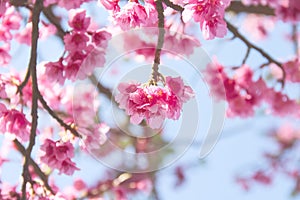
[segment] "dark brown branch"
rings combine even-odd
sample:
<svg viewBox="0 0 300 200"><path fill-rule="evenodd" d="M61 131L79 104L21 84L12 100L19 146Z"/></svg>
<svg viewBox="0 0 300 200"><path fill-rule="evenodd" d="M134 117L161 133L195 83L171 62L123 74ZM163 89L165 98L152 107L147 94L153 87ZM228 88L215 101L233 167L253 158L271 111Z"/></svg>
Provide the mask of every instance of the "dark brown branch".
<svg viewBox="0 0 300 200"><path fill-rule="evenodd" d="M256 6L253 5L247 6L238 1L232 1L230 5L226 10L226 11L230 11L236 13L251 13L256 14L267 15L274 16L275 14L274 9L271 8L267 6L258 5Z"/></svg>
<svg viewBox="0 0 300 200"><path fill-rule="evenodd" d="M152 68L152 78L150 82L150 84L156 85L158 81L159 76L158 67L159 69L161 51L163 46L164 40L165 31L164 26L164 11L163 7L162 0L158 0L156 1L155 1L157 13L158 13L158 26L159 30L157 43L155 51L155 55L154 62Z"/></svg>
<svg viewBox="0 0 300 200"><path fill-rule="evenodd" d="M69 130L74 136L82 138L81 137L81 136L77 131L76 129L69 125L65 123L62 119L58 117L56 113L51 109L43 97L38 90L38 98L44 108L58 123L67 130Z"/></svg>
<svg viewBox="0 0 300 200"><path fill-rule="evenodd" d="M258 47L254 44L252 43L241 34L237 29L237 28L232 25L229 21L225 20L227 24L228 29L232 32L235 37L238 38L245 43L246 46L251 49L255 49L258 52L266 59L270 62L268 63L273 63L275 64L282 70L283 74L282 80L279 81L283 84L281 85L284 86L285 76L286 78L286 73L282 65L279 61L276 60L267 53L262 49Z"/></svg>
<svg viewBox="0 0 300 200"><path fill-rule="evenodd" d="M66 33L62 27L60 22L60 18L56 16L53 12L53 6L49 6L45 8L44 7L43 12L44 14L49 21L51 23L56 27L57 31L57 36L63 40L64 36Z"/></svg>
<svg viewBox="0 0 300 200"><path fill-rule="evenodd" d="M32 15L32 30L31 47L31 51L29 64L28 68L30 72L32 79L32 102L31 113L32 119L31 124L30 137L29 144L26 150L25 161L23 168L22 177L23 175L22 194L22 199L25 200L26 198L26 185L27 183L30 179L30 175L28 167L31 154L33 147L35 144L36 133L37 129L38 117L38 89L36 63L37 65L37 49L39 33L39 28L38 26L40 18L40 14L43 6L43 1L41 0L36 0L36 2L33 8Z"/></svg>
<svg viewBox="0 0 300 200"><path fill-rule="evenodd" d="M18 86L17 93L23 94L22 93L23 88L27 85L27 84L29 80L31 73L30 68L27 68L27 71L24 79L22 83Z"/></svg>
<svg viewBox="0 0 300 200"><path fill-rule="evenodd" d="M242 62L242 64L243 66L246 62L250 54L251 48L248 47L247 50L246 54Z"/></svg>
<svg viewBox="0 0 300 200"><path fill-rule="evenodd" d="M47 189L48 190L53 194L55 194L51 187L48 183L48 178L42 171L36 162L30 157L29 158L29 164L33 167L36 174L40 177L44 184ZM25 157L26 155L26 150L22 144L17 140L15 138L14 143L18 151Z"/></svg>
<svg viewBox="0 0 300 200"><path fill-rule="evenodd" d="M108 88L107 88L100 83L98 81L95 75L93 73L90 77L89 75L89 79L92 83L94 85L97 87L98 92L103 94L109 99L111 99L113 96L111 90Z"/></svg>
<svg viewBox="0 0 300 200"><path fill-rule="evenodd" d="M182 12L183 12L184 8L179 5L175 4L169 0L163 0L164 3L169 7L177 11Z"/></svg>

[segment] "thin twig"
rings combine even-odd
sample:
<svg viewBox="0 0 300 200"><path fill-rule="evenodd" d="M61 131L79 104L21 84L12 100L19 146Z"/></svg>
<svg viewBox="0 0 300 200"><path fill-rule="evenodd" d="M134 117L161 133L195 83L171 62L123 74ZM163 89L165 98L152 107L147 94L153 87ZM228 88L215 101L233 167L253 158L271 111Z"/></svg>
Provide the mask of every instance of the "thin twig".
<svg viewBox="0 0 300 200"><path fill-rule="evenodd" d="M40 177L44 184L48 191L49 190L52 194L56 194L55 193L51 187L48 182L48 178L42 171L36 162L30 157L29 158L29 164L33 167L36 174ZM19 152L25 157L26 155L26 150L24 146L17 140L15 138L14 143Z"/></svg>
<svg viewBox="0 0 300 200"><path fill-rule="evenodd" d="M245 56L242 62L242 64L243 66L246 62L250 54L251 48L247 47L247 51Z"/></svg>
<svg viewBox="0 0 300 200"><path fill-rule="evenodd" d="M28 167L31 154L33 147L35 144L36 133L37 129L38 117L38 98L37 94L38 94L37 72L36 68L37 60L37 49L39 33L39 28L38 26L40 18L40 14L43 6L43 1L41 0L36 0L32 13L32 29L31 48L31 52L29 64L28 68L31 74L32 80L32 102L31 113L32 119L31 124L30 137L29 144L26 150L25 161L23 168L22 177L23 175L22 194L22 199L25 200L26 198L26 185L30 178L30 175Z"/></svg>
<svg viewBox="0 0 300 200"><path fill-rule="evenodd" d="M158 26L159 30L157 43L155 51L155 55L154 62L152 68L152 78L150 82L150 84L156 85L158 81L159 77L158 67L159 69L161 51L163 46L164 40L165 31L164 26L164 15L163 11L164 11L163 7L162 0L159 0L155 1L157 13L158 13Z"/></svg>
<svg viewBox="0 0 300 200"><path fill-rule="evenodd" d="M241 34L237 29L237 28L232 25L229 21L225 20L227 24L228 29L232 32L234 36L235 36L244 42L247 47L251 49L255 49L257 51L266 59L271 63L273 63L277 65L282 71L283 72L283 76L281 80L280 81L282 85L283 88L284 86L285 81L286 73L282 65L279 61L276 60L267 53L265 51L254 44L252 43Z"/></svg>
<svg viewBox="0 0 300 200"><path fill-rule="evenodd" d="M111 90L108 88L107 88L104 86L99 82L98 81L95 75L93 73L90 77L89 75L89 79L92 83L94 85L97 87L98 92L103 94L109 99L111 99L113 96Z"/></svg>
<svg viewBox="0 0 300 200"><path fill-rule="evenodd" d="M23 94L22 93L23 88L27 85L27 84L29 80L31 73L30 69L28 66L27 71L25 77L22 83L18 86L17 93Z"/></svg>
<svg viewBox="0 0 300 200"><path fill-rule="evenodd" d="M76 129L69 125L65 123L62 119L58 117L56 113L51 109L43 97L38 90L38 98L44 108L58 123L67 130L68 130L75 136L81 138L81 136L77 131Z"/></svg>
<svg viewBox="0 0 300 200"><path fill-rule="evenodd" d="M184 8L179 5L175 4L169 0L163 0L164 3L169 7L177 11L182 12L183 12Z"/></svg>
<svg viewBox="0 0 300 200"><path fill-rule="evenodd" d="M45 8L44 7L43 12L44 14L49 21L51 23L56 27L57 31L57 35L63 42L63 39L66 33L62 27L60 22L60 18L56 16L53 12L53 6L49 6Z"/></svg>

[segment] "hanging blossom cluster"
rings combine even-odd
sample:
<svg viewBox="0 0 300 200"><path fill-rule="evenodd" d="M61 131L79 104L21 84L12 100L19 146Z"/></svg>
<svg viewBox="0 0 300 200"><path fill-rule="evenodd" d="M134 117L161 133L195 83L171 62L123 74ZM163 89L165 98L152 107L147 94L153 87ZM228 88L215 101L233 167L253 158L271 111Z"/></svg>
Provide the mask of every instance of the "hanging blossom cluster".
<svg viewBox="0 0 300 200"><path fill-rule="evenodd" d="M185 23L189 21L192 17L194 21L200 23L200 29L202 30L203 36L206 39L211 40L209 39L214 39L216 37L223 37L226 35L227 31L227 27L226 23L223 18L224 18L225 10L230 4L231 0L188 0L186 5L184 6L184 10L182 14L182 18Z"/></svg>
<svg viewBox="0 0 300 200"><path fill-rule="evenodd" d="M45 154L41 157L41 161L48 165L48 166L52 168L57 169L62 173L69 175L73 174L75 170L79 170L76 166L74 162L70 161L72 160L70 159L74 157L74 148L73 146L69 141L67 142L56 141L56 142L49 139L46 139L41 147L41 149Z"/></svg>
<svg viewBox="0 0 300 200"><path fill-rule="evenodd" d="M144 119L151 128L156 129L160 128L166 118L176 120L178 120L180 116L183 104L193 97L194 97L194 93L191 87L185 85L180 77L174 78L170 77L166 77L166 85L163 87L155 85L144 85L140 83L120 83L118 87L119 92L115 98L118 103L121 109L125 109L127 114L131 116L130 119L131 123L135 124L139 124Z"/></svg>
<svg viewBox="0 0 300 200"><path fill-rule="evenodd" d="M225 98L228 104L227 116L232 117L238 116L243 117L248 117L254 115L255 107L261 106L263 102L267 103L270 106L268 112L269 112L275 115L282 116L290 115L298 117L300 116L299 109L294 109L300 107L296 100L292 100L285 94L272 88L267 87L266 82L261 78L254 80L253 73L252 69L246 65L241 66L239 69L235 70L235 74L232 78L228 76L223 65L219 64L216 60L215 62L209 63L205 72L206 78L208 82L211 86L213 94L218 98L224 99ZM291 64L289 63L284 64L284 68L288 67ZM216 84L216 82L224 83L222 85ZM224 87L225 91L220 88Z"/></svg>
<svg viewBox="0 0 300 200"><path fill-rule="evenodd" d="M280 19L286 22L293 22L298 23L296 22L300 20L300 1L298 0L243 0L242 2L246 5L263 5L268 6L274 9L275 11L276 16Z"/></svg>
<svg viewBox="0 0 300 200"><path fill-rule="evenodd" d="M54 62L50 62L45 65L46 69L46 72L51 80L58 83L63 84L66 78L74 81L77 79L83 79L90 75L93 71L95 67L99 66L103 66L105 62L105 51L108 44L108 40L111 38L111 34L106 31L102 29L95 30L89 29L90 25L90 17L86 17L86 11L78 9L76 10L71 10L69 18L69 24L72 30L64 36L65 49L67 56L65 57L61 57L58 61Z"/></svg>

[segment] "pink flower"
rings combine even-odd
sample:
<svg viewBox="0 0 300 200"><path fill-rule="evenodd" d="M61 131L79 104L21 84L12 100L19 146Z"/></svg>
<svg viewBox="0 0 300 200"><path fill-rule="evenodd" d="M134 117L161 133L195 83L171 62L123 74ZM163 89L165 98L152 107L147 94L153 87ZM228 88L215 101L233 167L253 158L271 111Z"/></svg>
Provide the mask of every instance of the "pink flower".
<svg viewBox="0 0 300 200"><path fill-rule="evenodd" d="M225 21L223 20L226 7L230 4L230 0L208 0L204 1L190 0L189 3L184 6L184 10L182 14L182 18L184 22L188 22L191 18L193 18L195 22L199 22L200 23L200 27L203 33L204 38L207 39L212 39L216 37L223 37L227 34L227 29Z"/></svg>
<svg viewBox="0 0 300 200"><path fill-rule="evenodd" d="M135 2L129 1L121 10L121 11L114 13L113 17L114 17L116 23L120 26L122 30L128 30L131 28L139 27L144 23L147 18L147 14L145 8L140 4Z"/></svg>
<svg viewBox="0 0 300 200"><path fill-rule="evenodd" d="M89 38L85 33L73 32L69 34L66 34L64 37L65 49L72 52L72 51L83 50L87 48L87 43L89 40Z"/></svg>
<svg viewBox="0 0 300 200"><path fill-rule="evenodd" d="M44 65L46 69L45 74L46 72L47 76L51 82L58 82L59 84L63 84L65 80L64 76L63 75L64 65L63 67L62 59L58 60L60 61L54 62L50 62Z"/></svg>
<svg viewBox="0 0 300 200"><path fill-rule="evenodd" d="M114 12L119 12L120 10L120 8L118 4L119 2L119 0L99 0L100 3L108 10L112 10Z"/></svg>
<svg viewBox="0 0 300 200"><path fill-rule="evenodd" d="M93 128L88 128L90 129L84 128L79 128L78 132L79 131L82 134L83 138L83 143L84 141L85 148L89 150L96 149L96 150L101 148L101 144L102 146L107 140L107 135L106 135L110 129L106 124L102 123L100 124L94 125Z"/></svg>
<svg viewBox="0 0 300 200"><path fill-rule="evenodd" d="M76 31L86 31L90 24L91 19L89 18L91 17L86 17L86 12L87 11L79 9L81 10L71 10L69 14L69 22L68 22L70 26L71 27Z"/></svg>
<svg viewBox="0 0 300 200"><path fill-rule="evenodd" d="M22 44L26 44L30 46L31 45L31 41L32 27L32 22L28 22L30 23L27 23L24 29L20 32L15 35L15 37L18 42Z"/></svg>
<svg viewBox="0 0 300 200"><path fill-rule="evenodd" d="M300 64L299 59L295 59L291 61L289 61L283 64L283 67L286 73L286 80L293 82L300 82Z"/></svg>
<svg viewBox="0 0 300 200"><path fill-rule="evenodd" d="M10 30L16 30L20 28L21 17L19 13L15 11L14 7L9 7L6 11L2 19L2 26L3 26Z"/></svg>
<svg viewBox="0 0 300 200"><path fill-rule="evenodd" d="M74 81L76 80L78 71L80 70L80 68L82 61L78 60L76 61L71 63L66 66L65 70L65 74L66 78L67 78Z"/></svg>
<svg viewBox="0 0 300 200"><path fill-rule="evenodd" d="M11 57L9 53L10 47L9 45L2 45L4 46L0 47L0 64L1 66L9 64L9 63L11 59Z"/></svg>
<svg viewBox="0 0 300 200"><path fill-rule="evenodd" d="M5 107L5 105L0 103L0 128L1 132L11 134L15 136L19 139L25 142L29 140L30 132L30 124L28 120L26 118L24 114L15 109L9 110Z"/></svg>
<svg viewBox="0 0 300 200"><path fill-rule="evenodd" d="M205 21L200 22L200 27L202 31L204 39L210 40L216 38L214 37L218 37L221 38L225 36L227 32L227 26L225 21L219 16L212 16L207 20L203 20Z"/></svg>
<svg viewBox="0 0 300 200"><path fill-rule="evenodd" d="M45 39L50 36L55 34L56 32L56 28L53 24L49 24L43 21L42 22L43 26L41 26L41 28L39 30L39 38L44 39Z"/></svg>
<svg viewBox="0 0 300 200"><path fill-rule="evenodd" d="M55 142L49 139L46 139L41 147L41 150L45 152L45 155L41 157L41 161L48 165L49 167L57 169L61 172L59 173L64 173L68 175L72 175L73 174L75 170L79 170L71 160L74 156L74 149L73 145L69 142L63 142L57 141Z"/></svg>
<svg viewBox="0 0 300 200"><path fill-rule="evenodd" d="M92 38L92 42L98 47L103 47L103 48L107 47L108 44L108 40L111 39L111 34L108 32L104 30L99 29L94 32L93 33Z"/></svg>
<svg viewBox="0 0 300 200"><path fill-rule="evenodd" d="M116 95L115 99L118 102L121 109L125 109L127 114L131 116L130 121L134 124L139 124L144 118L150 127L156 129L161 127L163 122L165 118L167 118L175 120L179 119L182 107L182 104L194 96L192 89L188 86L184 86L182 81L179 77L174 79L167 77L167 83L165 87L163 87L152 85L142 85L138 83L119 83L118 89L120 93Z"/></svg>
<svg viewBox="0 0 300 200"><path fill-rule="evenodd" d="M266 38L272 30L275 24L275 22L274 18L268 18L253 14L248 14L245 19L245 23L243 23L243 28L252 36L257 40L261 40Z"/></svg>

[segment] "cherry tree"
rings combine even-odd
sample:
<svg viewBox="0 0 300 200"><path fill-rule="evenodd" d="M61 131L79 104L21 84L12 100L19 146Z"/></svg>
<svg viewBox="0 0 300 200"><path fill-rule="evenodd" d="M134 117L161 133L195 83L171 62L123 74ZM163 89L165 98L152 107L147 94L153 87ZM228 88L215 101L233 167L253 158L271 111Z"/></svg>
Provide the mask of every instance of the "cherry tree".
<svg viewBox="0 0 300 200"><path fill-rule="evenodd" d="M1 173L8 173L4 166L11 164L22 166L17 181L1 180L1 199L132 199L136 197L159 199L158 185L159 169L176 161L168 158L175 152L176 145L154 155L150 154L168 145L171 141L165 137L168 131L167 121L175 124L185 120L195 126L199 123L192 113L194 103L203 95L197 84L204 81L209 89L209 95L215 103L225 102L225 111L211 114L218 118L217 123L222 124L222 118L253 118L259 115L298 118L300 114L299 99L292 94L300 80L299 44L298 23L300 19L300 2L296 0L158 0L136 1L102 0L98 1L86 0L1 0L0 5L0 67L0 127L2 145L0 155ZM239 173L235 181L248 191L255 182L270 185L276 174L284 173L296 184L291 193L296 195L300 190L300 179L297 152L299 145L299 130L291 125L270 126L270 136L278 145L277 151L263 154L268 170L261 168L248 174ZM77 154L93 157L108 166L92 186L84 177L73 179L66 189L59 186L61 180L87 169L79 167ZM272 51L265 49L261 42L269 40L274 29L283 25L290 28L289 34L276 37L293 47L293 53L280 57L274 56ZM199 54L199 49L206 49L210 44L224 46L238 41L239 46L225 61L219 56ZM196 59L205 67L180 68L188 74L199 74L191 82L185 73L169 73L165 68L168 59L173 61L170 70L176 70L181 61ZM177 178L173 185L180 186L186 179L185 174L190 164L176 166L173 175ZM146 62L147 71L141 73L149 79L140 79L140 73L121 79L126 70L137 64L143 69ZM121 54L124 62L117 68L111 67ZM131 153L123 160L118 153L129 149ZM20 156L16 164L13 158L16 153ZM216 143L220 132L212 139ZM178 147L179 155L185 151ZM192 105L192 110L188 111L187 105ZM186 146L194 145L190 140ZM191 131L183 128L182 133ZM208 152L214 146L209 144ZM175 129L184 127L179 124Z"/></svg>

